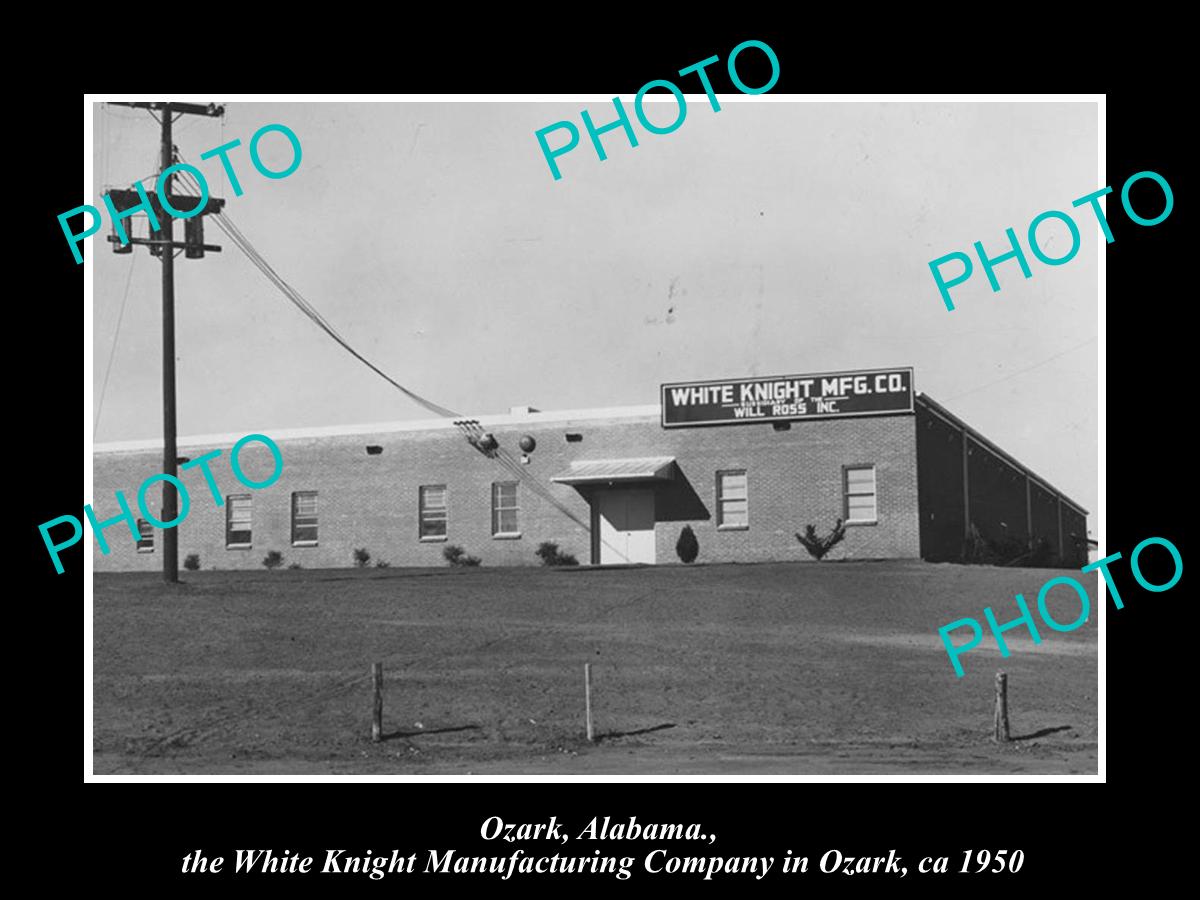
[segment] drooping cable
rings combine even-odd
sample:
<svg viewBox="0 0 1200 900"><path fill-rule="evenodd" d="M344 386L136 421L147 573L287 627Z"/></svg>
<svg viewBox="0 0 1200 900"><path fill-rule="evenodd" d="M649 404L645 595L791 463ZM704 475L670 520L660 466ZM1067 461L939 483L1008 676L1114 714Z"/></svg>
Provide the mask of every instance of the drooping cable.
<svg viewBox="0 0 1200 900"><path fill-rule="evenodd" d="M302 294L283 279L225 212L221 212L211 219L223 232L285 297L331 338L362 363L420 405L442 417L456 419L460 414L424 398L397 382L355 350ZM471 421L471 427L464 427L465 421L457 423L471 443L502 466L537 495L590 535L591 526L553 495L549 487L526 471L523 466L502 448L488 453L478 446L477 439L482 432L478 422ZM183 193L198 199L201 195L200 184L190 172L181 171L176 177ZM627 558L619 549L602 540L618 557Z"/></svg>
<svg viewBox="0 0 1200 900"><path fill-rule="evenodd" d="M122 323L130 288L136 254L132 254L129 269L115 329L111 348L97 404L96 415L93 427L93 436L94 436L100 420L107 387L115 358Z"/></svg>
<svg viewBox="0 0 1200 900"><path fill-rule="evenodd" d="M300 292L293 287L270 265L249 240L224 214L219 214L212 219L217 225L251 261L284 295L291 302L340 346L370 369L419 405L440 417L453 418L457 413L418 394L397 381L357 351L320 313ZM199 184L190 173L181 172L179 183L190 196L200 196Z"/></svg>

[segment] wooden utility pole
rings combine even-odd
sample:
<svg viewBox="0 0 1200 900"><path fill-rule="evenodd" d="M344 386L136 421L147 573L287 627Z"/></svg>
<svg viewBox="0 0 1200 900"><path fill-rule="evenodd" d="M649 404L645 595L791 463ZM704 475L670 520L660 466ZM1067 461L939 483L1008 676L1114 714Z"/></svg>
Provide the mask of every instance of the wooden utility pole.
<svg viewBox="0 0 1200 900"><path fill-rule="evenodd" d="M163 431L164 435L163 472L177 478L177 435L174 292L174 252L169 245L173 240L173 219L165 215L165 221L160 221L160 239L168 242L161 255L162 275ZM172 115L171 103L162 107L160 180L165 175L164 193L170 197L173 175L168 171L173 164ZM178 528L163 529L163 578L168 583L178 583ZM162 521L171 522L177 517L178 501L177 490L171 480L163 480Z"/></svg>
<svg viewBox="0 0 1200 900"><path fill-rule="evenodd" d="M170 193L174 175L169 171L175 163L172 135L173 115L193 114L213 117L224 115L224 107L211 105L159 102L155 103L120 103L114 104L158 112L161 117L161 164L158 189L150 198L161 227L147 241L130 237L130 244L148 244L161 258L162 267L163 431L163 473L177 478L177 439L174 290L174 258L176 249L187 249L187 243L175 244L173 237L173 217L163 208L158 195L160 190L176 210L194 207L183 201L190 199ZM174 527L162 529L163 579L169 583L178 583L178 529ZM161 521L173 523L178 513L178 497L173 481L163 480ZM137 191L109 191L115 207L122 210L132 208L141 202ZM195 215L219 212L224 200L210 200L206 208ZM201 250L218 251L219 247L202 245ZM113 235L109 241L120 245L119 238Z"/></svg>

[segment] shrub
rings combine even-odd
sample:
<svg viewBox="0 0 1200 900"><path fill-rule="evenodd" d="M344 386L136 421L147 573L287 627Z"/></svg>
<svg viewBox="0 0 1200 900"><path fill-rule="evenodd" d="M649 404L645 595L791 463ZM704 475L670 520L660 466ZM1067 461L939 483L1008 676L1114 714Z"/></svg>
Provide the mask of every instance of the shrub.
<svg viewBox="0 0 1200 900"><path fill-rule="evenodd" d="M1035 536L1030 547L1021 537L1005 535L998 538L986 538L973 523L964 541L963 562L971 564L1006 566L1053 567L1060 565L1062 561L1057 558L1049 540L1043 536Z"/></svg>
<svg viewBox="0 0 1200 900"><path fill-rule="evenodd" d="M993 564L997 561L994 550L975 525L971 524L964 542L963 561L974 564Z"/></svg>
<svg viewBox="0 0 1200 900"><path fill-rule="evenodd" d="M274 569L282 565L284 560L283 556L278 550L271 550L264 558L262 564L269 569Z"/></svg>
<svg viewBox="0 0 1200 900"><path fill-rule="evenodd" d="M288 566L288 570L297 570L303 568L300 563L293 563Z"/></svg>
<svg viewBox="0 0 1200 900"><path fill-rule="evenodd" d="M451 544L446 546L443 550L443 556L449 564L454 567L475 567L481 565L481 560L477 557L465 555L465 552L461 546Z"/></svg>
<svg viewBox="0 0 1200 900"><path fill-rule="evenodd" d="M845 526L842 519L838 518L832 531L824 537L818 537L812 524L806 526L805 534L795 533L796 538L808 551L813 557L819 561L836 545L844 539L845 533Z"/></svg>
<svg viewBox="0 0 1200 900"><path fill-rule="evenodd" d="M190 571L198 571L201 567L199 554L193 553L187 555L184 562L184 568Z"/></svg>
<svg viewBox="0 0 1200 900"><path fill-rule="evenodd" d="M681 530L676 546L676 551L681 561L687 564L693 563L698 556L699 550L698 541L690 525L685 525Z"/></svg>
<svg viewBox="0 0 1200 900"><path fill-rule="evenodd" d="M578 560L574 555L562 553L555 542L548 541L540 543L535 553L541 559L544 566L573 566L578 565Z"/></svg>
<svg viewBox="0 0 1200 900"><path fill-rule="evenodd" d="M987 542L994 558L999 565L1035 565L1028 561L1032 552L1023 539L1008 535Z"/></svg>
<svg viewBox="0 0 1200 900"><path fill-rule="evenodd" d="M366 548L358 548L353 551L353 558L356 566L362 568L367 566L371 558L370 554Z"/></svg>
<svg viewBox="0 0 1200 900"><path fill-rule="evenodd" d="M390 567L390 563L386 561L382 560L378 560L375 565L376 568L386 568Z"/></svg>

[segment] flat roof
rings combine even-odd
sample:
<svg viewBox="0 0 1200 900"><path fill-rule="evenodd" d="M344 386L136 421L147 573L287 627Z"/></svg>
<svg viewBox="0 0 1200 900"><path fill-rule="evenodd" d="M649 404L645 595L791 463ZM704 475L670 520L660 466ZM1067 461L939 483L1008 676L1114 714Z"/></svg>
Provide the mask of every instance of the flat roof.
<svg viewBox="0 0 1200 900"><path fill-rule="evenodd" d="M277 441L330 437L383 434L456 429L458 422L476 422L484 428L528 424L545 424L583 420L659 419L661 407L659 403L644 405L552 411L541 411L398 421L364 424L324 426L289 429L265 429L258 431ZM250 432L191 435L177 437L177 447L208 447L232 445ZM164 445L161 438L95 443L92 452L99 453L161 449Z"/></svg>

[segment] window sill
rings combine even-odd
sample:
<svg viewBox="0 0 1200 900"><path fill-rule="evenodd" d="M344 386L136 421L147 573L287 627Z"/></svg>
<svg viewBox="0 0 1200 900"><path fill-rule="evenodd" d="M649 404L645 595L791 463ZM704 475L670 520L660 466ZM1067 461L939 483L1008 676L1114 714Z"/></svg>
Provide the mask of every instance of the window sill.
<svg viewBox="0 0 1200 900"><path fill-rule="evenodd" d="M717 528L718 532L735 531L749 531L749 525L719 525Z"/></svg>
<svg viewBox="0 0 1200 900"><path fill-rule="evenodd" d="M878 519L874 520L848 520L843 523L846 527L853 526L875 526L879 524Z"/></svg>
<svg viewBox="0 0 1200 900"><path fill-rule="evenodd" d="M253 549L253 544L227 544L226 547L227 550L248 550Z"/></svg>
<svg viewBox="0 0 1200 900"><path fill-rule="evenodd" d="M492 536L494 540L514 540L522 538L522 533L517 533L503 533L493 534Z"/></svg>
<svg viewBox="0 0 1200 900"><path fill-rule="evenodd" d="M419 538L420 542L425 543L431 543L446 542L448 538L444 536L424 536Z"/></svg>
<svg viewBox="0 0 1200 900"><path fill-rule="evenodd" d="M154 548L138 548L136 552L140 554L150 554L154 553Z"/></svg>
<svg viewBox="0 0 1200 900"><path fill-rule="evenodd" d="M319 541L299 541L291 543L294 548L300 548L319 547Z"/></svg>

